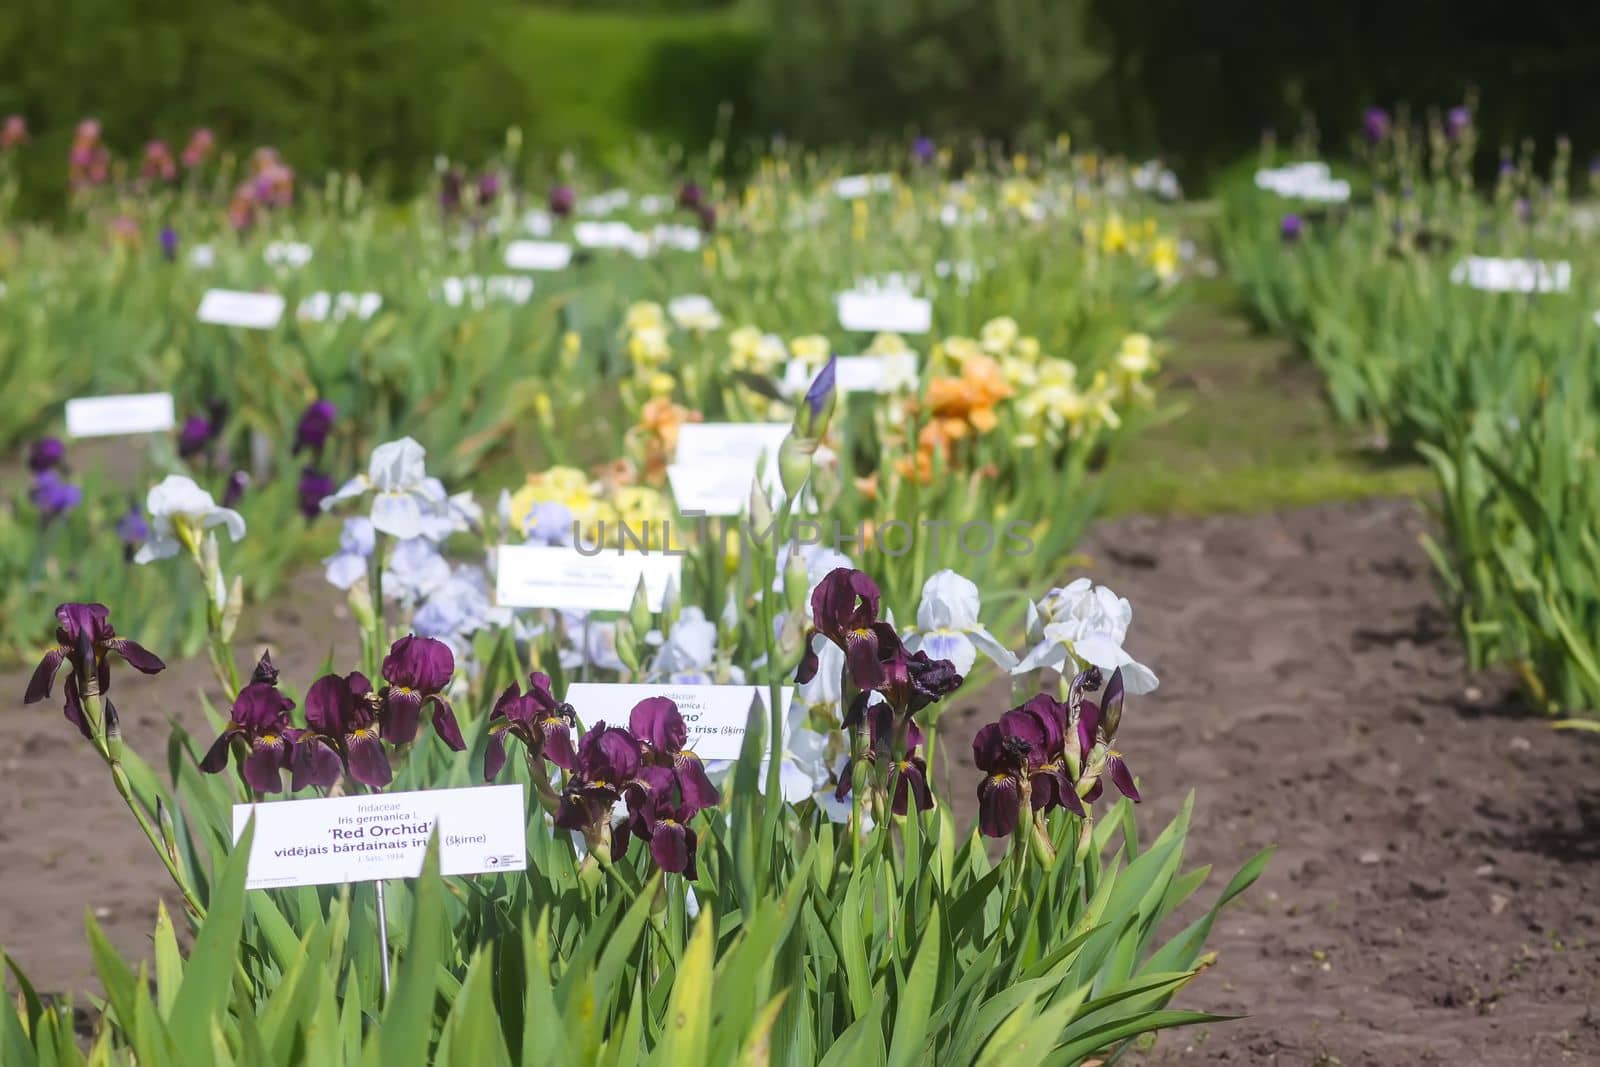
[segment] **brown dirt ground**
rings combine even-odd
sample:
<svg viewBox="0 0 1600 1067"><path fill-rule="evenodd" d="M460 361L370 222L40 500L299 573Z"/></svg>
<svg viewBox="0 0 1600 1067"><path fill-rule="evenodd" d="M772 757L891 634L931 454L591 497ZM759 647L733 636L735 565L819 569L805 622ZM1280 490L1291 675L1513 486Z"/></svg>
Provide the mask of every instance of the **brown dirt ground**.
<svg viewBox="0 0 1600 1067"><path fill-rule="evenodd" d="M1190 856L1227 873L1265 844L1279 849L1264 878L1220 920L1212 941L1219 962L1185 994L1185 1005L1250 1016L1240 1021L1166 1035L1142 1056L1150 1062L1297 1064L1510 1064L1600 1061L1600 745L1525 715L1504 679L1467 682L1416 542L1424 522L1411 501L1380 500L1248 517L1109 520L1090 537L1091 574L1131 599L1137 608L1129 648L1164 678L1158 694L1130 703L1121 738L1147 798L1141 822L1153 832L1192 788L1198 793ZM53 709L15 707L0 718L0 940L45 990L90 987L94 981L81 926L85 909L101 909L114 943L128 954L143 954L165 875L134 832L103 772ZM152 680L125 675L118 692L129 742L147 755L162 752L168 715L200 723L193 694L210 682L204 663L186 663ZM263 610L240 631L286 664L321 661L335 632L333 603L312 574L286 602L309 606ZM957 806L970 815L970 735L994 710L952 708L940 748L951 757ZM0 692L21 693L26 673L0 675Z"/></svg>
<svg viewBox="0 0 1600 1067"><path fill-rule="evenodd" d="M1136 608L1128 648L1163 678L1157 694L1131 701L1119 737L1146 798L1140 824L1154 834L1192 788L1197 793L1189 857L1215 866L1213 893L1249 855L1274 842L1278 850L1260 881L1219 920L1210 945L1218 964L1184 993L1180 1006L1250 1015L1244 1020L1165 1035L1143 1058L1152 1063L1344 1064L1542 1064L1600 1060L1600 745L1527 716L1504 678L1465 680L1460 650L1438 608L1418 539L1425 522L1411 501L1379 500L1248 517L1117 519L1100 525L1090 538L1091 575L1130 599ZM955 781L971 783L970 735L995 712L993 708L952 718L942 735ZM956 803L973 805L963 786Z"/></svg>

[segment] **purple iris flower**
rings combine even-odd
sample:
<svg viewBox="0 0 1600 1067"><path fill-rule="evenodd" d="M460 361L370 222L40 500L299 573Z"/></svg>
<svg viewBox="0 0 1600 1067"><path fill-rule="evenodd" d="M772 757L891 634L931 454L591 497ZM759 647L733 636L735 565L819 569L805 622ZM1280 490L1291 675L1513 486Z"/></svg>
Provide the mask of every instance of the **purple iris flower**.
<svg viewBox="0 0 1600 1067"><path fill-rule="evenodd" d="M911 720L897 720L894 710L886 702L872 706L868 715L869 743L862 757L870 763L887 760L888 777L886 788L894 815L906 815L913 799L918 810L930 810L933 805L933 797L928 783L925 759L919 751L924 737L919 727ZM847 760L841 769L835 799L842 802L853 789L853 760ZM894 751L897 744L900 749L899 754Z"/></svg>
<svg viewBox="0 0 1600 1067"><path fill-rule="evenodd" d="M1369 143L1376 144L1386 139L1390 131L1391 125L1390 117L1384 109L1376 107L1371 107L1366 110L1363 116L1363 132L1366 139Z"/></svg>
<svg viewBox="0 0 1600 1067"><path fill-rule="evenodd" d="M159 239L160 248L164 257L168 262L176 261L179 245L179 239L177 231L172 226L164 226L160 232Z"/></svg>
<svg viewBox="0 0 1600 1067"><path fill-rule="evenodd" d="M64 480L56 470L45 470L36 475L28 497L47 524L80 504L82 499L82 488Z"/></svg>
<svg viewBox="0 0 1600 1067"><path fill-rule="evenodd" d="M452 169L445 172L441 177L439 197L442 210L446 213L452 213L460 208L464 187L464 178L459 170Z"/></svg>
<svg viewBox="0 0 1600 1067"><path fill-rule="evenodd" d="M908 654L900 644L882 662L883 680L876 689L896 714L903 718L913 715L954 692L962 685L963 677L949 660L930 658L924 651Z"/></svg>
<svg viewBox="0 0 1600 1067"><path fill-rule="evenodd" d="M1094 751L1104 750L1104 772L1123 795L1136 802L1142 800L1131 772L1120 752L1114 746L1124 702L1124 684L1118 668L1107 682L1098 703L1085 699L1081 701L1076 724L1079 744L1086 762ZM1092 802L1100 796L1101 786L1098 781L1083 798Z"/></svg>
<svg viewBox="0 0 1600 1067"><path fill-rule="evenodd" d="M924 136L915 138L912 145L912 154L918 162L925 165L933 162L937 154L936 146L930 138Z"/></svg>
<svg viewBox="0 0 1600 1067"><path fill-rule="evenodd" d="M330 400L318 399L310 404L303 412L297 426L293 453L297 454L303 449L310 450L320 457L338 414L337 408Z"/></svg>
<svg viewBox="0 0 1600 1067"><path fill-rule="evenodd" d="M454 751L463 751L466 746L450 705L442 694L454 675L454 656L448 645L434 638L407 635L394 643L383 661L382 676L387 683L380 691L380 726L382 737L394 745L412 743L417 736L421 711L427 706L432 706L432 723L441 740Z"/></svg>
<svg viewBox="0 0 1600 1067"><path fill-rule="evenodd" d="M639 743L627 730L608 726L601 720L582 736L576 755L574 772L566 785L553 823L560 828L580 831L588 835L598 835L609 822L611 810L626 788L638 775L642 765L642 753ZM626 838L617 853L626 851Z"/></svg>
<svg viewBox="0 0 1600 1067"><path fill-rule="evenodd" d="M246 781L253 790L262 793L280 792L283 788L281 772L290 767L294 758L296 729L291 725L288 713L297 705L273 685L253 681L243 688L231 707L229 724L213 744L200 764L201 771L218 774L226 767L230 750L237 748L241 770Z"/></svg>
<svg viewBox="0 0 1600 1067"><path fill-rule="evenodd" d="M203 416L194 415L186 418L179 432L178 443L179 455L187 460L203 452L213 439L214 432L212 422Z"/></svg>
<svg viewBox="0 0 1600 1067"><path fill-rule="evenodd" d="M813 626L806 634L806 650L796 674L796 681L802 685L810 682L818 670L819 658L812 646L814 637L821 636L845 652L848 674L854 685L861 690L876 689L885 679L880 660L902 645L892 625L878 620L880 593L874 581L864 572L842 567L829 573L812 592Z"/></svg>
<svg viewBox="0 0 1600 1067"><path fill-rule="evenodd" d="M300 513L309 521L316 519L322 512L321 501L335 493L338 487L336 483L331 477L309 466L302 469L297 489Z"/></svg>
<svg viewBox="0 0 1600 1067"><path fill-rule="evenodd" d="M164 669L163 661L136 642L116 635L105 606L97 603L63 603L56 608L56 646L46 652L31 677L24 696L24 704L35 703L49 696L62 663L70 663L72 669L64 684L66 718L75 725L86 738L93 739L81 700L85 693L106 694L110 683L109 655L115 653L141 673L152 675Z"/></svg>
<svg viewBox="0 0 1600 1067"><path fill-rule="evenodd" d="M1471 109L1464 105L1459 105L1449 109L1446 116L1446 132L1449 139L1453 141L1457 140L1471 128L1473 117Z"/></svg>
<svg viewBox="0 0 1600 1067"><path fill-rule="evenodd" d="M697 183L690 181L682 185L678 194L677 203L682 208L697 211L704 201L703 191Z"/></svg>
<svg viewBox="0 0 1600 1067"><path fill-rule="evenodd" d="M138 503L135 501L130 503L129 509L118 519L115 529L119 540L123 545L125 557L130 561L139 548L149 539L151 533L149 525L142 512Z"/></svg>
<svg viewBox="0 0 1600 1067"><path fill-rule="evenodd" d="M641 768L634 783L627 792L630 814L625 833L637 837L647 844L653 860L663 872L679 874L692 880L697 878L697 834L688 824L700 808L682 799L673 772L664 767L651 765Z"/></svg>
<svg viewBox="0 0 1600 1067"><path fill-rule="evenodd" d="M271 659L270 650L264 650L252 672L251 682L277 686L280 672Z"/></svg>
<svg viewBox="0 0 1600 1067"><path fill-rule="evenodd" d="M478 183L478 204L483 205L491 205L498 195L501 187L501 179L497 173L490 171L480 176Z"/></svg>
<svg viewBox="0 0 1600 1067"><path fill-rule="evenodd" d="M829 359L810 384L804 398L804 406L797 414L797 429L801 431L800 436L810 440L819 440L825 432L836 404L837 396L836 382L837 356L830 355Z"/></svg>
<svg viewBox="0 0 1600 1067"><path fill-rule="evenodd" d="M236 508L242 499L250 483L250 476L247 471L237 470L231 475L225 487L222 500L222 506L226 508Z"/></svg>
<svg viewBox="0 0 1600 1067"><path fill-rule="evenodd" d="M30 470L36 474L55 468L62 464L65 458L66 451L64 443L57 437L45 437L32 442L29 449L27 462Z"/></svg>
<svg viewBox="0 0 1600 1067"><path fill-rule="evenodd" d="M1283 242L1292 243L1299 241L1303 234L1304 225L1301 216L1293 213L1283 215L1280 225L1280 235Z"/></svg>
<svg viewBox="0 0 1600 1067"><path fill-rule="evenodd" d="M997 722L988 724L979 730L972 743L975 765L985 774L978 788L980 832L989 837L1009 837L1022 816L1023 786L1046 760L1046 729L1036 716L1022 707L1004 713Z"/></svg>
<svg viewBox="0 0 1600 1067"><path fill-rule="evenodd" d="M718 791L709 779L699 756L684 748L688 734L686 724L675 702L665 696L646 698L632 708L629 728L641 745L644 763L665 769L674 777L680 799L674 810L688 810L688 818L700 810L714 806L721 800Z"/></svg>
<svg viewBox="0 0 1600 1067"><path fill-rule="evenodd" d="M530 543L554 546L567 544L571 542L574 517L570 509L558 502L546 501L535 506L524 521L524 537Z"/></svg>
<svg viewBox="0 0 1600 1067"><path fill-rule="evenodd" d="M316 680L305 695L308 728L296 734L292 786L295 791L311 786L326 788L333 786L346 771L358 782L380 790L392 781L392 769L382 744L378 722L379 702L369 680L358 671L345 676L330 674Z"/></svg>
<svg viewBox="0 0 1600 1067"><path fill-rule="evenodd" d="M571 214L576 204L576 192L570 185L562 184L552 188L548 195L548 206L551 213L558 217L565 217Z"/></svg>
<svg viewBox="0 0 1600 1067"><path fill-rule="evenodd" d="M509 735L522 741L527 750L530 764L544 758L569 772L577 767L572 738L576 723L575 711L570 704L557 701L553 695L550 676L541 672L532 672L525 694L514 682L499 697L490 716L489 735L485 755L485 781L491 781L498 776L506 761L505 737Z"/></svg>

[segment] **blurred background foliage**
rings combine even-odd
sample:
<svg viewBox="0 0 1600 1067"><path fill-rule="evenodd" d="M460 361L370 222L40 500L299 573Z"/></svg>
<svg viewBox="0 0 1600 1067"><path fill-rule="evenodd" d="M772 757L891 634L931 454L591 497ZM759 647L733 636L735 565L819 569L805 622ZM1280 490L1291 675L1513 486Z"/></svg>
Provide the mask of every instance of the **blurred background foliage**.
<svg viewBox="0 0 1600 1067"><path fill-rule="evenodd" d="M210 125L228 146L275 145L306 174L354 167L403 187L417 180L438 152L481 160L514 124L535 153L571 146L602 153L631 148L641 134L690 145L705 144L731 114L733 136L778 133L823 145L900 138L920 130L1006 139L1061 131L1132 154L1164 154L1194 188L1254 147L1264 128L1293 137L1307 114L1345 116L1348 126L1320 131L1325 147L1343 147L1366 105L1444 107L1480 90L1479 127L1491 149L1512 131L1544 143L1569 132L1583 155L1600 143L1600 115L1589 105L1600 86L1600 4L1529 0L1517 4L1440 0L1317 0L1291 5L1258 0L852 0L543 0L337 0L7 0L0 28L0 112L26 114L41 150L29 153L27 188L58 189L73 122L99 116L112 146L129 155L151 136L181 143L191 126Z"/></svg>

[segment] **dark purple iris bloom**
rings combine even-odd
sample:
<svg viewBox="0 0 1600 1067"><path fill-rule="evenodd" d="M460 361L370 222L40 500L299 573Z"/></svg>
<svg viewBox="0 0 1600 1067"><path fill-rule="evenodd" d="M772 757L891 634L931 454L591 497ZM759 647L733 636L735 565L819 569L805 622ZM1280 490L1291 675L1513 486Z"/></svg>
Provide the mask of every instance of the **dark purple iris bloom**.
<svg viewBox="0 0 1600 1067"><path fill-rule="evenodd" d="M705 808L714 807L720 800L719 792L709 779L699 756L684 749L688 734L687 727L675 702L666 697L652 697L641 701L632 710L630 717L630 730L641 744L643 759L647 764L669 770L674 777L681 799L673 810L688 811L688 817Z"/></svg>
<svg viewBox="0 0 1600 1067"><path fill-rule="evenodd" d="M1013 833L1022 815L1024 786L1047 761L1048 728L1035 713L1025 708L1017 708L1003 714L997 722L988 724L979 730L973 741L974 763L985 775L978 787L980 832L990 837L1007 837Z"/></svg>
<svg viewBox="0 0 1600 1067"><path fill-rule="evenodd" d="M180 456L186 459L194 457L205 450L213 438L213 425L206 417L196 415L187 417L180 429L178 441L178 449Z"/></svg>
<svg viewBox="0 0 1600 1067"><path fill-rule="evenodd" d="M875 689L885 681L881 660L889 658L901 644L894 627L877 619L881 595L874 581L862 571L838 567L822 580L812 594L813 626L806 634L806 650L796 674L796 681L804 685L814 677L820 661L812 646L813 638L820 635L845 651L848 677L859 690Z"/></svg>
<svg viewBox="0 0 1600 1067"><path fill-rule="evenodd" d="M1097 745L1103 748L1105 772L1120 792L1137 803L1141 800L1131 772L1120 752L1114 746L1124 702L1124 686L1119 669L1112 674L1100 696L1099 704L1087 699L1081 701L1077 723L1078 742L1086 763ZM1092 802L1100 795L1101 787L1098 782L1084 798Z"/></svg>
<svg viewBox="0 0 1600 1067"><path fill-rule="evenodd" d="M869 744L862 757L869 763L876 764L880 760L887 760L888 778L885 784L894 814L905 815L913 798L919 811L933 808L933 797L927 781L926 763L920 752L923 735L919 727L913 722L897 719L891 707L886 703L871 705L866 717L869 724ZM845 760L834 795L840 802L850 795L853 787L853 760ZM898 756L893 751L897 732L901 737L902 750Z"/></svg>
<svg viewBox="0 0 1600 1067"><path fill-rule="evenodd" d="M318 399L309 405L302 414L297 426L293 453L297 454L303 449L310 450L320 457L339 412L333 402L323 399Z"/></svg>
<svg viewBox="0 0 1600 1067"><path fill-rule="evenodd" d="M393 644L382 665L382 676L387 683L380 692L381 704L380 722L383 739L395 745L411 743L417 737L421 710L428 705L432 705L432 723L436 732L450 749L462 752L466 746L450 705L442 694L454 675L454 657L449 647L437 639L407 635Z"/></svg>
<svg viewBox="0 0 1600 1067"><path fill-rule="evenodd" d="M57 471L47 470L36 475L29 493L30 500L38 511L46 524L81 504L82 488L64 480Z"/></svg>
<svg viewBox="0 0 1600 1067"><path fill-rule="evenodd" d="M551 213L558 217L565 217L571 214L576 204L576 192L570 185L560 184L551 189L548 196L548 206Z"/></svg>
<svg viewBox="0 0 1600 1067"><path fill-rule="evenodd" d="M1390 117L1384 109L1376 107L1371 107L1366 110L1363 117L1363 132L1366 139L1369 143L1376 144L1381 142L1387 138L1391 125Z"/></svg>
<svg viewBox="0 0 1600 1067"><path fill-rule="evenodd" d="M1449 139L1453 141L1458 140L1471 127L1473 118L1471 109L1464 105L1459 105L1449 109L1446 118L1446 132Z"/></svg>
<svg viewBox="0 0 1600 1067"><path fill-rule="evenodd" d="M1280 235L1283 242L1292 243L1299 241L1303 234L1304 226L1301 216L1293 213L1283 215L1280 226Z"/></svg>
<svg viewBox="0 0 1600 1067"><path fill-rule="evenodd" d="M690 210L698 210L704 200L703 190L697 183L690 181L682 185L678 194L677 203L682 208Z"/></svg>
<svg viewBox="0 0 1600 1067"><path fill-rule="evenodd" d="M62 464L65 458L66 451L64 443L57 437L45 437L34 441L30 446L28 454L28 465L30 470L36 474L55 468Z"/></svg>
<svg viewBox="0 0 1600 1067"><path fill-rule="evenodd" d="M291 725L288 713L295 707L295 703L275 687L264 683L252 682L241 691L230 709L230 722L201 761L200 769L208 773L218 773L226 767L230 750L238 743L240 764L245 780L253 790L262 793L282 792L281 772L290 767L294 757L296 729Z"/></svg>
<svg viewBox="0 0 1600 1067"><path fill-rule="evenodd" d="M1532 209L1530 200L1526 197L1517 197L1513 205L1515 214L1519 221L1528 222L1532 216Z"/></svg>
<svg viewBox="0 0 1600 1067"><path fill-rule="evenodd" d="M542 672L532 672L526 694L514 682L501 694L490 716L488 743L485 754L485 780L492 780L498 776L506 761L505 737L509 735L523 741L531 764L542 757L571 772L577 765L571 739L576 721L575 711L570 704L557 701L553 695L550 676Z"/></svg>
<svg viewBox="0 0 1600 1067"><path fill-rule="evenodd" d="M150 537L150 527L143 515L138 503L135 501L130 503L129 508L118 520L115 527L117 535L124 548L125 557L130 561L136 552Z"/></svg>
<svg viewBox="0 0 1600 1067"><path fill-rule="evenodd" d="M280 672L271 659L269 650L264 650L252 673L251 682L276 686L278 681Z"/></svg>
<svg viewBox="0 0 1600 1067"><path fill-rule="evenodd" d="M239 470L231 474L224 490L222 501L222 507L233 508L237 507L250 483L250 477L247 471Z"/></svg>
<svg viewBox="0 0 1600 1067"><path fill-rule="evenodd" d="M700 809L682 798L679 788L680 780L667 767L652 765L642 767L633 787L628 790L630 818L619 838L621 845L617 852L626 851L626 835L637 836L648 845L653 860L663 872L679 874L692 880L697 878L697 834L688 824Z"/></svg>
<svg viewBox="0 0 1600 1067"><path fill-rule="evenodd" d="M1591 157L1588 169L1591 176L1595 176L1600 175L1600 153Z"/></svg>
<svg viewBox="0 0 1600 1067"><path fill-rule="evenodd" d="M908 655L902 646L883 664L884 681L878 688L890 706L902 717L914 714L957 690L964 680L951 661L931 659L923 650Z"/></svg>
<svg viewBox="0 0 1600 1067"><path fill-rule="evenodd" d="M464 178L460 171L452 169L445 172L441 178L440 191L439 195L441 208L447 213L452 213L459 209L461 205L464 186Z"/></svg>
<svg viewBox="0 0 1600 1067"><path fill-rule="evenodd" d="M483 205L491 205L500 192L501 180L497 173L490 171L480 176L478 183L478 204Z"/></svg>
<svg viewBox="0 0 1600 1067"><path fill-rule="evenodd" d="M1507 177L1516 173L1516 166L1510 157L1506 156L1502 156L1498 168L1498 174L1502 177Z"/></svg>
<svg viewBox="0 0 1600 1067"><path fill-rule="evenodd" d="M925 165L933 162L937 154L936 146L930 138L924 136L914 139L912 146L912 154L918 162Z"/></svg>
<svg viewBox="0 0 1600 1067"><path fill-rule="evenodd" d="M717 210L714 204L707 202L701 204L697 209L698 220L701 230L708 234L715 231L717 223Z"/></svg>
<svg viewBox="0 0 1600 1067"><path fill-rule="evenodd" d="M64 684L66 718L92 741L92 735L81 700L86 691L104 695L109 688L110 674L108 655L114 652L141 673L153 675L165 668L163 661L136 642L116 635L105 606L97 603L64 603L55 610L57 645L46 652L31 677L24 696L24 704L35 703L49 696L62 663L70 663L72 669Z"/></svg>
<svg viewBox="0 0 1600 1067"><path fill-rule="evenodd" d="M347 771L354 780L380 790L393 780L390 764L381 742L378 721L378 702L370 682L360 671L345 676L327 675L314 682L306 694L306 716L308 728L295 734L292 788L295 792L309 786L329 789Z"/></svg>
<svg viewBox="0 0 1600 1067"><path fill-rule="evenodd" d="M322 512L321 501L337 491L337 485L331 477L311 467L306 467L302 471L297 488L300 512L308 521L316 519Z"/></svg>
<svg viewBox="0 0 1600 1067"><path fill-rule="evenodd" d="M576 756L576 768L563 793L554 821L556 827L596 834L609 819L612 808L628 786L638 776L642 766L642 753L639 743L626 729L608 727L602 720L582 736ZM626 838L617 852L626 851Z"/></svg>
<svg viewBox="0 0 1600 1067"><path fill-rule="evenodd" d="M163 256L169 262L176 261L179 245L179 239L177 231L171 226L162 227L159 236L159 243Z"/></svg>
<svg viewBox="0 0 1600 1067"><path fill-rule="evenodd" d="M1085 812L1072 777L1072 769L1081 767L1093 748L1094 722L1088 724L1089 743L1083 742L1084 724L1080 715L1077 731L1070 724L1071 708L1043 692L981 729L973 740L974 761L985 776L978 786L980 831L989 837L1009 837L1023 817L1033 811L1044 812L1062 807L1081 817ZM1073 686L1073 698L1084 712L1097 716L1093 703L1081 700L1087 676L1080 676ZM1069 766L1067 746L1075 746ZM1028 799L1028 813L1023 810L1023 797Z"/></svg>

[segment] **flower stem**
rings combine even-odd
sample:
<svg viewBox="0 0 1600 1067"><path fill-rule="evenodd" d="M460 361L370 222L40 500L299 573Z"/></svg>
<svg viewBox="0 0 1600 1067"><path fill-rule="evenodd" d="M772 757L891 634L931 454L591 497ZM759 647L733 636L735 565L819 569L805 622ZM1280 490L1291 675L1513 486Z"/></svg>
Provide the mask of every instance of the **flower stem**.
<svg viewBox="0 0 1600 1067"><path fill-rule="evenodd" d="M110 770L113 784L182 895L186 907L196 920L205 918L206 910L194 894L172 855L133 794L131 783L120 758L112 749L105 735L103 711L97 681L92 685L80 678L80 689L87 719L91 723L96 751Z"/></svg>

